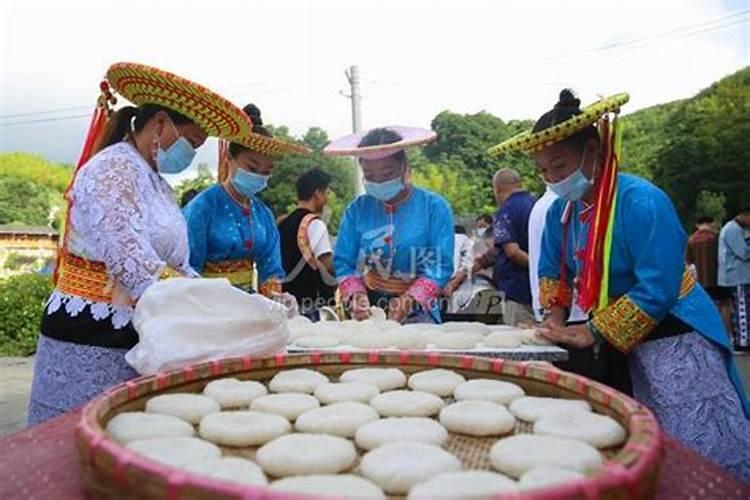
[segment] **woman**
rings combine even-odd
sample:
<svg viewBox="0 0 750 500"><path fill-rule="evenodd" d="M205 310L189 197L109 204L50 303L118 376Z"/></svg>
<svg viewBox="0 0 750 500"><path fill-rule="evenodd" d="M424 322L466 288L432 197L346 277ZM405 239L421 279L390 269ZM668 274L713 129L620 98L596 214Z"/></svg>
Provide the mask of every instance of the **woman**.
<svg viewBox="0 0 750 500"><path fill-rule="evenodd" d="M403 127L376 128L364 134L356 134L334 141L323 152L330 155L358 156L364 177L365 194L357 198L347 207L340 224L334 255L334 268L342 298L348 305L354 318L360 320L369 317L371 303L387 310L389 319L401 322L439 322L438 297L453 273L453 220L450 207L442 197L423 189L412 186L405 148L434 140L436 134L428 130Z"/></svg>
<svg viewBox="0 0 750 500"><path fill-rule="evenodd" d="M547 315L539 332L548 339L578 348L594 347L595 352L611 347L626 356L634 396L655 413L665 431L745 479L750 481L750 410L719 315L705 291L695 282L683 263L686 236L671 201L661 190L644 179L616 172L616 134L606 115L628 100L624 93L580 110L580 101L568 90L563 91L556 106L537 121L533 130L492 149L495 154L515 150L531 150L540 173L551 190L561 197L553 203L547 215L539 270L541 301ZM566 310L570 307L574 289L578 304L590 315L585 324L565 325ZM599 119L600 130L591 125Z"/></svg>
<svg viewBox="0 0 750 500"><path fill-rule="evenodd" d="M94 120L87 141L89 147L98 135L91 159L83 159L68 191L69 209L64 240L60 252L56 286L47 304L38 342L28 421L31 426L84 403L109 387L138 375L124 360L124 353L138 342L138 336L131 323L134 304L147 288L165 275L194 276L188 262L187 230L172 191L161 174L181 172L190 165L197 148L203 144L208 133L227 136L249 130L251 124L241 110L204 88L174 75L146 66L127 63L112 65L107 74L108 84L121 95L139 106L125 106L111 116L102 132L98 126L104 121ZM100 106L114 100L105 81ZM227 121L220 123L207 118L213 114L226 117ZM103 109L96 114L103 119Z"/></svg>
<svg viewBox="0 0 750 500"><path fill-rule="evenodd" d="M257 195L266 188L274 166L274 154L295 152L307 152L305 148L272 138L271 133L263 126L260 110L251 103L243 109L253 122L252 132L243 141L230 143L228 149L227 173L220 172L219 183L196 196L184 209L189 235L191 267L205 277L226 277L236 286L247 291L253 291L253 277L254 265L258 267L259 292L266 296L273 296L281 293L281 280L286 276L282 266L278 231L274 216L269 208Z"/></svg>

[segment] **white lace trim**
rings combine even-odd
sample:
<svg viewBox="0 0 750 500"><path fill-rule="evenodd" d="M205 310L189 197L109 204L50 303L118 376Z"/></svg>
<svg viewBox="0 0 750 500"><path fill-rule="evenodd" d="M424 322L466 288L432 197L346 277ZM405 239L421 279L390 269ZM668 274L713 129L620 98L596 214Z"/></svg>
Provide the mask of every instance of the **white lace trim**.
<svg viewBox="0 0 750 500"><path fill-rule="evenodd" d="M123 328L130 323L134 310L133 306L117 306L112 304L87 300L79 296L66 294L55 289L50 296L46 304L46 314L52 314L56 312L64 306L65 312L72 317L77 317L89 305L89 313L96 322L110 318L113 326L115 330Z"/></svg>

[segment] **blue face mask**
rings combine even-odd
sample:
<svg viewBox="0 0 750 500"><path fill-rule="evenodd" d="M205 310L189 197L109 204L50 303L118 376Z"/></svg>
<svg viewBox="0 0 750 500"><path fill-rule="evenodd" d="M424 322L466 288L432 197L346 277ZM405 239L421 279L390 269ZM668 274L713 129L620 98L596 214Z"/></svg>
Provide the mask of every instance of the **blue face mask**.
<svg viewBox="0 0 750 500"><path fill-rule="evenodd" d="M156 157L156 161L159 172L167 174L176 174L181 172L188 168L196 154L195 149L186 138L180 136L173 122L170 121L175 132L179 138L165 151L159 146Z"/></svg>
<svg viewBox="0 0 750 500"><path fill-rule="evenodd" d="M593 185L593 181L585 176L582 171L583 166L585 159L585 150L580 164L576 171L564 179L556 183L546 183L550 190L563 199L570 201L576 201L582 198L588 189Z"/></svg>
<svg viewBox="0 0 750 500"><path fill-rule="evenodd" d="M405 187L402 179L399 175L399 177L379 183L368 181L364 181L364 189L367 194L381 201L386 202L396 197Z"/></svg>
<svg viewBox="0 0 750 500"><path fill-rule="evenodd" d="M266 188L270 175L263 175L251 172L241 169L237 169L232 179L233 186L242 194L249 197L260 192Z"/></svg>

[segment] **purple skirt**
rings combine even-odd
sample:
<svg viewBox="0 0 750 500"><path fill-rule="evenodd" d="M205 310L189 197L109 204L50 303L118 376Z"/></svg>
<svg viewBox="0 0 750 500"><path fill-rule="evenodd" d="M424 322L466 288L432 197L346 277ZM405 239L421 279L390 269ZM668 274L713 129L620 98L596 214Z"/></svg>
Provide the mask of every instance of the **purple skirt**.
<svg viewBox="0 0 750 500"><path fill-rule="evenodd" d="M711 342L694 331L687 334L646 342L638 346L630 356L630 370L635 398L654 412L664 431L746 481L750 481L750 420L746 417L735 389L730 380L721 351Z"/></svg>
<svg viewBox="0 0 750 500"><path fill-rule="evenodd" d="M124 381L137 377L138 373L127 364L124 358L127 349L117 349L82 345L61 341L39 334L28 413L28 426L35 425L84 404L105 390Z"/></svg>

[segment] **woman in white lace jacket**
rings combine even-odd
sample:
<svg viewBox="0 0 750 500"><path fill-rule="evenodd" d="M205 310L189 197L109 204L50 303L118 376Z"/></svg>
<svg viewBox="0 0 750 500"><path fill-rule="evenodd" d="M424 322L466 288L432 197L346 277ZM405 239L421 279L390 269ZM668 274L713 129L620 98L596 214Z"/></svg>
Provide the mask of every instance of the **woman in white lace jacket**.
<svg viewBox="0 0 750 500"><path fill-rule="evenodd" d="M138 107L129 106L121 109L110 118L99 151L79 170L70 193L71 207L68 236L62 254L60 274L56 287L48 301L39 339L29 410L29 424L33 425L84 403L106 388L138 375L124 360L124 353L139 340L130 320L134 305L145 289L170 270L175 274L190 277L196 275L190 268L186 225L171 189L161 174L178 172L187 168L208 135L199 125L180 113L156 104L144 104Z"/></svg>

